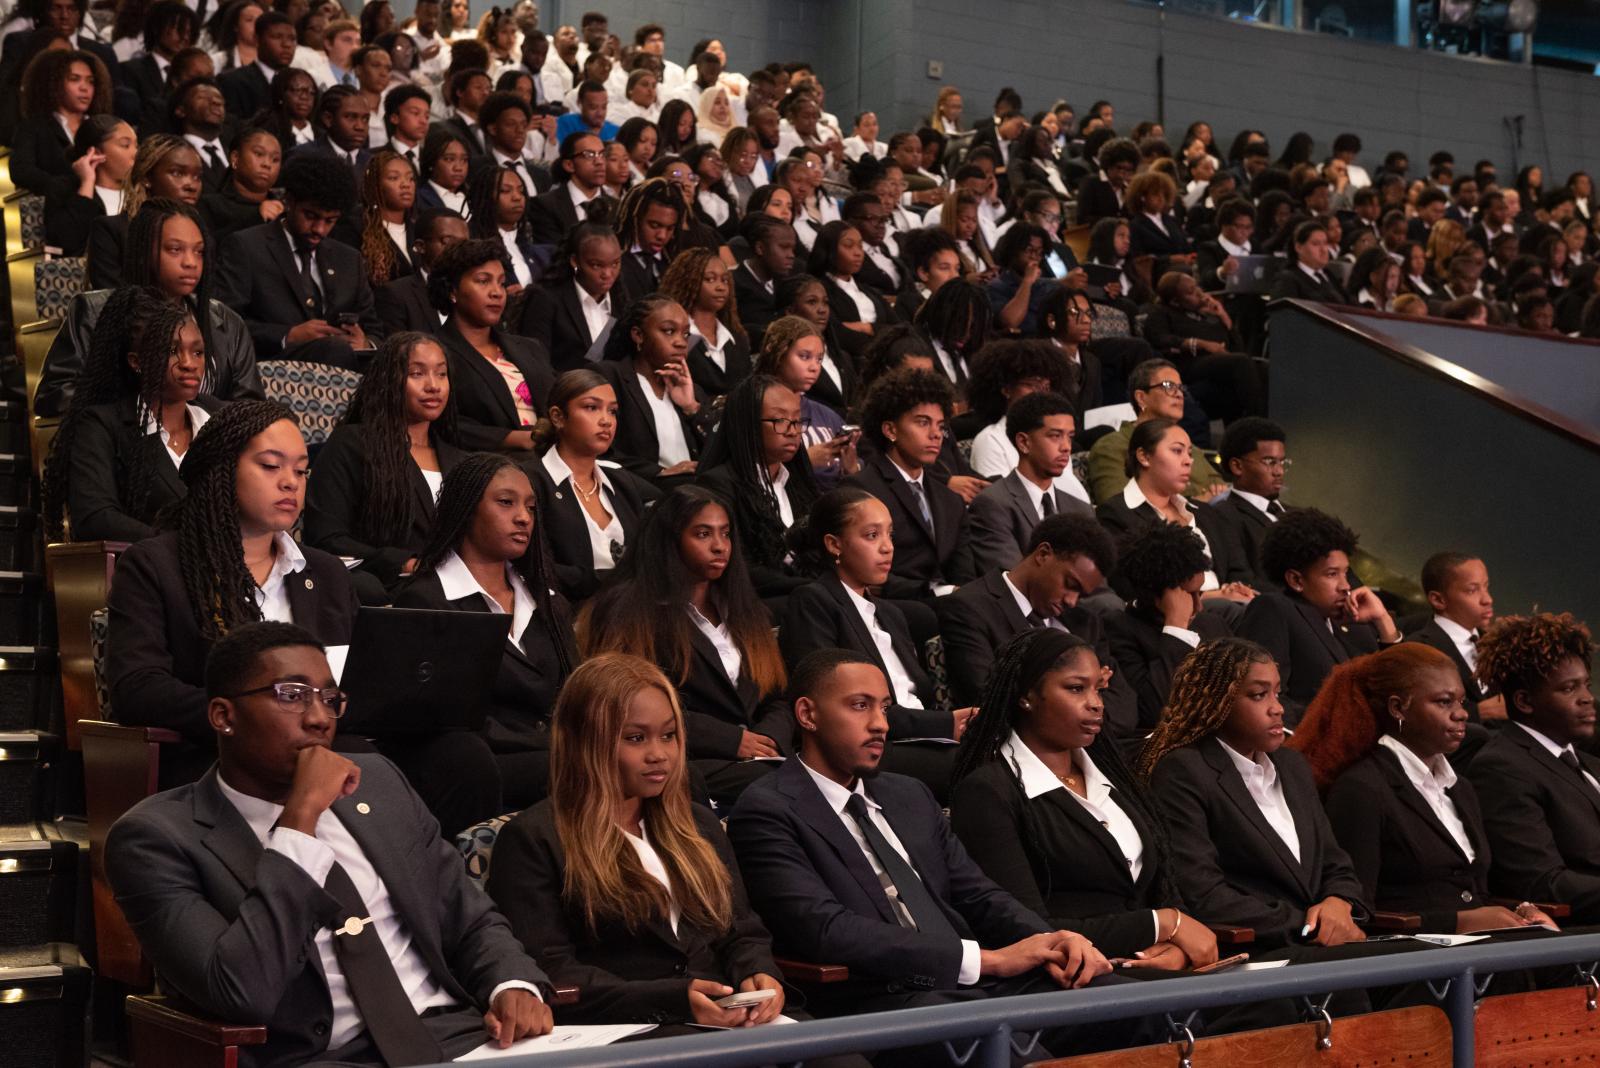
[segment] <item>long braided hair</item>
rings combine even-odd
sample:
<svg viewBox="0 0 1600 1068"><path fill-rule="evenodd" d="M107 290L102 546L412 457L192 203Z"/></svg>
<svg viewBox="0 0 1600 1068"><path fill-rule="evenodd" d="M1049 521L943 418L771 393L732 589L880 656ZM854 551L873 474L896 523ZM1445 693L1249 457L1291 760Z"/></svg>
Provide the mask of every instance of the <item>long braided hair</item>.
<svg viewBox="0 0 1600 1068"><path fill-rule="evenodd" d="M124 187L126 191L124 201L123 212L130 221L136 219L149 196L149 184L153 174L159 166L174 154L184 151L197 154L195 150L183 137L173 134L154 134L141 141Z"/></svg>
<svg viewBox="0 0 1600 1068"><path fill-rule="evenodd" d="M506 456L495 453L472 453L465 458L444 478L436 508L434 522L408 585L436 571L449 553L458 551L471 529L476 512L491 480L505 468L521 469ZM536 516L527 550L510 564L524 582L535 603L534 621L545 628L552 647L556 649L561 676L564 680L578 661L566 601L551 590L555 577L544 522Z"/></svg>
<svg viewBox="0 0 1600 1068"><path fill-rule="evenodd" d="M663 274L658 287L660 293L678 302L692 315L697 304L706 267L710 260L718 257L717 248L698 246L683 251L674 257ZM738 339L745 340L748 335L739 318L733 283L730 275L727 301L717 315L718 320Z"/></svg>
<svg viewBox="0 0 1600 1068"><path fill-rule="evenodd" d="M1004 761L1010 773L1007 777L1019 800L1025 802L1020 769L1002 753L1007 742L1026 716L1020 705L1048 673L1065 667L1071 659L1085 652L1095 655L1094 647L1079 637L1049 627L1020 631L1001 648L980 702L980 712L970 723L959 745L951 775L951 786L989 762ZM1139 818L1148 834L1145 840L1146 865L1155 862L1160 900L1181 901L1173 875L1166 824L1120 750L1118 741L1103 731L1085 751L1117 793L1116 803ZM1049 852L1030 804L1022 803L1022 832L1030 857L1046 857ZM1038 864L1034 872L1046 900L1051 894L1049 864Z"/></svg>
<svg viewBox="0 0 1600 1068"><path fill-rule="evenodd" d="M1168 700L1156 728L1139 755L1137 769L1141 779L1148 781L1159 763L1170 752L1212 736L1228 721L1232 711L1232 699L1252 664L1274 662L1271 654L1261 646L1245 639L1229 637L1203 643L1182 662L1174 673Z"/></svg>
<svg viewBox="0 0 1600 1068"><path fill-rule="evenodd" d="M677 248L677 235L682 232L686 213L683 198L674 185L665 176L648 179L629 189L615 211L615 228L625 253L638 241L638 227L648 207L657 204L671 207L678 216L674 237L662 252L670 260Z"/></svg>
<svg viewBox="0 0 1600 1068"><path fill-rule="evenodd" d="M360 251L367 268L368 280L374 287L390 281L397 259L393 243L384 224L383 209L383 173L388 164L396 162L403 163L409 169L411 165L396 152L386 147L374 153L362 175L361 190L363 217L360 245ZM412 222L415 214L415 200L407 214L406 222Z"/></svg>
<svg viewBox="0 0 1600 1068"><path fill-rule="evenodd" d="M364 507L357 522L360 535L374 545L395 545L403 543L411 524L410 495L411 460L405 392L410 357L419 345L439 345L430 335L408 331L390 335L371 362L339 425L364 425L367 443L364 467ZM431 441L453 441L456 409L452 390L438 418L428 427Z"/></svg>
<svg viewBox="0 0 1600 1068"><path fill-rule="evenodd" d="M236 481L238 459L250 440L281 420L299 424L290 408L272 401L239 400L222 408L197 434L179 472L188 494L163 512L158 525L177 534L179 563L190 607L204 637L213 642L243 624L260 621L261 615L255 600L256 583L246 564L240 528Z"/></svg>
<svg viewBox="0 0 1600 1068"><path fill-rule="evenodd" d="M727 463L736 488L735 508L760 521L743 524L747 552L752 563L781 567L786 552L784 528L763 448L762 406L769 388L787 388L775 376L752 373L727 394L720 425L704 449L699 466L703 472ZM819 494L804 444L784 466L790 471L785 490L797 521L804 517Z"/></svg>
<svg viewBox="0 0 1600 1068"><path fill-rule="evenodd" d="M112 292L100 314L82 371L66 415L54 439L44 468L43 497L46 533L51 540L66 540L66 510L73 450L88 409L131 397L134 401L134 424L141 434L149 414L158 412L170 361L176 349L178 330L191 319L187 307L169 300L154 288L127 286ZM145 519L153 473L144 448L127 449L127 477L122 489L122 502L128 514ZM136 358L137 370L130 364L129 356Z"/></svg>
<svg viewBox="0 0 1600 1068"><path fill-rule="evenodd" d="M198 228L205 246L199 283L189 297L194 317L201 333L207 356L206 374L202 389L212 389L215 355L211 317L211 291L213 275L210 252L212 248L208 227L195 207L168 198L153 198L145 202L138 214L130 219L125 240L122 274L123 285L158 287L161 249L165 227L174 218L185 218Z"/></svg>
<svg viewBox="0 0 1600 1068"><path fill-rule="evenodd" d="M468 221L470 235L474 238L501 240L496 202L498 198L501 180L508 174L521 185L521 177L512 169L505 166L483 166L469 176L466 187L467 198L465 215ZM529 237L525 213L516 225L519 239Z"/></svg>

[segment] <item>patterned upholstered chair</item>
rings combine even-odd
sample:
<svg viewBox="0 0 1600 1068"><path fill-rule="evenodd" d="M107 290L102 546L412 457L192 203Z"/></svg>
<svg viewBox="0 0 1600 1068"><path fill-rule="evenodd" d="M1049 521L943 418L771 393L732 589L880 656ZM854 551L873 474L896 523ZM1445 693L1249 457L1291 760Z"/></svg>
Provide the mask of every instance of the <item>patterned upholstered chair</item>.
<svg viewBox="0 0 1600 1068"><path fill-rule="evenodd" d="M85 287L86 257L55 257L37 262L34 268L36 313L39 320L64 320L71 302Z"/></svg>
<svg viewBox="0 0 1600 1068"><path fill-rule="evenodd" d="M358 372L327 364L289 360L265 360L258 364L267 399L283 404L295 413L308 446L314 449L324 443L345 411L362 378Z"/></svg>
<svg viewBox="0 0 1600 1068"><path fill-rule="evenodd" d="M499 833L518 813L512 812L470 826L456 835L454 844L463 857L470 877L481 885L486 882L493 848Z"/></svg>
<svg viewBox="0 0 1600 1068"><path fill-rule="evenodd" d="M45 220L44 215L45 197L36 195L23 197L17 202L20 218L22 249L36 249L43 246L45 235Z"/></svg>

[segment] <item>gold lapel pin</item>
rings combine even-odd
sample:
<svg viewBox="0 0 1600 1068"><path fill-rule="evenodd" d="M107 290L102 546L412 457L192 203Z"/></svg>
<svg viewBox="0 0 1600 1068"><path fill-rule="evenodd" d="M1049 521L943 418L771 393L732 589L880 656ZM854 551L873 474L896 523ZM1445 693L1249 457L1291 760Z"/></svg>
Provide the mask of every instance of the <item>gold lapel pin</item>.
<svg viewBox="0 0 1600 1068"><path fill-rule="evenodd" d="M357 812L364 815L370 813L371 809L369 804L365 802L361 802L356 805Z"/></svg>
<svg viewBox="0 0 1600 1068"><path fill-rule="evenodd" d="M308 577L304 579L304 587L308 590L314 589L314 581Z"/></svg>

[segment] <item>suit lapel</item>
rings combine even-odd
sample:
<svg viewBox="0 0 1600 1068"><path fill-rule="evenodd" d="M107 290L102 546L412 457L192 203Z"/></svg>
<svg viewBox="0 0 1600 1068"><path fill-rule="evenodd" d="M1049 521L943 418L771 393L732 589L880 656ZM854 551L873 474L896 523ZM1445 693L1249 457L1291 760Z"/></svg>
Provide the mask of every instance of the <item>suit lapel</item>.
<svg viewBox="0 0 1600 1068"><path fill-rule="evenodd" d="M1342 663L1350 659L1350 655L1338 638L1331 629L1329 622L1308 604L1296 597L1291 597L1291 601L1318 640L1331 655L1335 664Z"/></svg>
<svg viewBox="0 0 1600 1068"><path fill-rule="evenodd" d="M584 340L585 352L596 340L590 333L586 318L583 313L578 295L573 285L568 284L561 287L557 292L556 306L557 312L565 317L574 336Z"/></svg>
<svg viewBox="0 0 1600 1068"><path fill-rule="evenodd" d="M783 777L782 789L795 801L795 810L802 820L821 836L834 851L848 872L877 910L883 921L898 925L899 921L890 905L881 883L861 847L842 821L845 817L832 810L797 757L785 762L777 774Z"/></svg>
<svg viewBox="0 0 1600 1068"><path fill-rule="evenodd" d="M196 822L208 828L202 836L203 843L229 870L247 893L256 885L257 869L263 849L255 833L234 806L223 795L217 781L218 770L213 766L196 785L193 802Z"/></svg>
<svg viewBox="0 0 1600 1068"><path fill-rule="evenodd" d="M937 541L934 529L924 520L922 510L917 500L916 493L891 460L886 456L880 454L876 459L880 474L889 484L891 493L900 501L901 506L932 542ZM933 509L931 495L927 495L925 470L923 490L928 499L930 516Z"/></svg>
<svg viewBox="0 0 1600 1068"><path fill-rule="evenodd" d="M1133 882L1126 856L1104 825L1099 821L1081 804L1071 796L1066 788L1051 791L1037 800L1051 805L1080 827L1106 854L1111 863L1110 867L1121 873L1130 886Z"/></svg>
<svg viewBox="0 0 1600 1068"><path fill-rule="evenodd" d="M1277 831L1270 825L1228 755L1214 738L1210 738L1201 744L1204 755L1215 771L1221 788L1248 823L1257 833L1294 883L1304 888L1305 881L1301 865ZM1306 843L1302 840L1301 845L1304 855Z"/></svg>
<svg viewBox="0 0 1600 1068"><path fill-rule="evenodd" d="M296 298L296 303L305 318L309 319L314 298L301 272L289 240L282 229L274 226L267 230L263 235L269 254L277 264L281 273L287 280Z"/></svg>
<svg viewBox="0 0 1600 1068"><path fill-rule="evenodd" d="M878 651L877 645L844 585L837 580L824 582L824 587L830 595L841 607L846 626L850 631L856 648L869 651L876 665L887 674L887 670Z"/></svg>
<svg viewBox="0 0 1600 1068"><path fill-rule="evenodd" d="M746 686L748 675L741 669L738 684L729 679L720 656L710 641L700 630L698 626L692 626L690 631L691 641L695 654L705 662L703 668L723 687L732 695L741 708L747 720L752 706Z"/></svg>
<svg viewBox="0 0 1600 1068"><path fill-rule="evenodd" d="M1537 740L1523 730L1517 729L1518 741L1532 754L1534 759L1542 764L1553 779L1583 797L1596 814L1600 817L1600 795L1585 782L1575 776L1571 769L1554 756ZM1583 754L1579 754L1580 765L1594 776L1596 771L1590 767Z"/></svg>
<svg viewBox="0 0 1600 1068"><path fill-rule="evenodd" d="M292 617L301 626L315 633L314 622L317 618L317 604L318 596L315 589L315 582L308 563L300 570L287 574L284 578L284 592L290 604Z"/></svg>
<svg viewBox="0 0 1600 1068"><path fill-rule="evenodd" d="M992 571L983 578L984 588L997 603L999 612L1011 629L1008 637L1028 628L1029 624L1027 617L1020 610L1000 571Z"/></svg>
<svg viewBox="0 0 1600 1068"><path fill-rule="evenodd" d="M442 327L439 336L456 355L458 363L471 369L487 388L487 392L508 425L516 421L516 415L509 392L506 388L504 379L498 370L455 330L449 327Z"/></svg>
<svg viewBox="0 0 1600 1068"><path fill-rule="evenodd" d="M1039 520L1033 518L1035 512L1029 495L1021 480L1022 476L1015 470L1003 479L1016 516L1030 532Z"/></svg>
<svg viewBox="0 0 1600 1068"><path fill-rule="evenodd" d="M1380 745L1376 750L1385 774L1400 801L1404 804L1452 849L1464 862L1466 858L1456 841L1420 792L1411 781L1396 756Z"/></svg>

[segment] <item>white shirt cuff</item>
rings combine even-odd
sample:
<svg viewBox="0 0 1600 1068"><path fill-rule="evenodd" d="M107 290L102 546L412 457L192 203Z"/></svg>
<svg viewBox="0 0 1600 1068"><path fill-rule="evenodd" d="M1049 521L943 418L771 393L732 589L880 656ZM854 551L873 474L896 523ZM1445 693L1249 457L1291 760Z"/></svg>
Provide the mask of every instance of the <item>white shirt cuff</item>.
<svg viewBox="0 0 1600 1068"><path fill-rule="evenodd" d="M327 843L299 831L279 826L273 829L267 838L266 848L280 853L301 868L320 886L324 883L336 859L334 851Z"/></svg>
<svg viewBox="0 0 1600 1068"><path fill-rule="evenodd" d="M1160 940L1161 930L1161 923L1159 910L1151 910L1151 914L1153 926L1152 946Z"/></svg>
<svg viewBox="0 0 1600 1068"><path fill-rule="evenodd" d="M962 940L962 960L957 979L958 985L963 986L971 986L976 984L981 977L980 971L981 965L981 948L978 942L973 940Z"/></svg>
<svg viewBox="0 0 1600 1068"><path fill-rule="evenodd" d="M528 991L542 1002L542 995L536 986L526 981L518 980L510 980L497 985L491 992L488 1000L491 1007L494 1001L502 992L512 989L520 989Z"/></svg>
<svg viewBox="0 0 1600 1068"><path fill-rule="evenodd" d="M1196 632L1188 629L1172 626L1164 626L1162 630L1163 634L1169 635L1183 642L1191 648L1196 648L1200 641L1200 635Z"/></svg>

